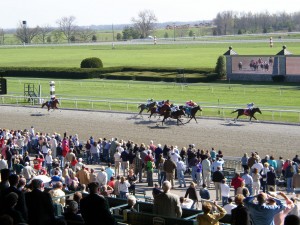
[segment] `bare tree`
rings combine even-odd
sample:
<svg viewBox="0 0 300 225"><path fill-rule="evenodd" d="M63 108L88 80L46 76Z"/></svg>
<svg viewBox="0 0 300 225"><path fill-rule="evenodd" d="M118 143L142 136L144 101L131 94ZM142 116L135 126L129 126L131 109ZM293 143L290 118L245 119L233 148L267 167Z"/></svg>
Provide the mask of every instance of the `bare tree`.
<svg viewBox="0 0 300 225"><path fill-rule="evenodd" d="M34 28L31 28L27 27L27 25L21 22L20 23L18 28L17 28L15 36L23 43L28 44L32 42L33 38L35 38L38 34L39 36L40 28L38 26Z"/></svg>
<svg viewBox="0 0 300 225"><path fill-rule="evenodd" d="M53 28L48 25L43 25L45 26L40 27L39 39L41 40L43 44L46 43L47 38L49 35L53 30Z"/></svg>
<svg viewBox="0 0 300 225"><path fill-rule="evenodd" d="M96 34L97 33L93 30L89 28L79 28L77 31L77 33L80 39L81 40L85 42L87 42L87 41L92 39L92 36Z"/></svg>
<svg viewBox="0 0 300 225"><path fill-rule="evenodd" d="M139 31L141 38L144 38L150 35L151 31L153 31L155 28L155 24L157 21L157 19L155 15L152 11L148 10L146 10L139 12L138 17L139 18L132 18L132 22L134 23L134 27Z"/></svg>
<svg viewBox="0 0 300 225"><path fill-rule="evenodd" d="M234 17L235 13L232 11L224 11L222 12L217 14L217 16L214 20L214 22L217 27L217 31L219 35L226 35L229 33L233 32L234 26Z"/></svg>
<svg viewBox="0 0 300 225"><path fill-rule="evenodd" d="M5 36L5 32L3 28L0 28L0 44L4 45Z"/></svg>
<svg viewBox="0 0 300 225"><path fill-rule="evenodd" d="M71 17L64 17L58 20L57 23L59 26L60 30L64 35L69 43L71 41L72 35L74 38L77 27L75 23L76 18L73 16L69 16Z"/></svg>

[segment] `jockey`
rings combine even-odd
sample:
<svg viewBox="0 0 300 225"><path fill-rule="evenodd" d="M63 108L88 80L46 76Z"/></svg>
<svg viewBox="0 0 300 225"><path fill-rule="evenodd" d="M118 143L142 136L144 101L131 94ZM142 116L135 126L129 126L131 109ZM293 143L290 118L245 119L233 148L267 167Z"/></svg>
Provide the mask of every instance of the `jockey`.
<svg viewBox="0 0 300 225"><path fill-rule="evenodd" d="M197 106L197 104L191 100L189 101L187 101L186 104L187 107L192 107Z"/></svg>
<svg viewBox="0 0 300 225"><path fill-rule="evenodd" d="M164 105L165 101L163 100L158 102L157 103L157 112L159 112L160 108Z"/></svg>
<svg viewBox="0 0 300 225"><path fill-rule="evenodd" d="M189 101L187 101L186 104L186 110L187 114L190 114L191 107L192 109L193 107L198 105L197 104L191 100Z"/></svg>
<svg viewBox="0 0 300 225"><path fill-rule="evenodd" d="M50 98L49 105L49 107L52 103L56 98L57 97L53 96Z"/></svg>
<svg viewBox="0 0 300 225"><path fill-rule="evenodd" d="M175 104L171 104L170 108L171 106L171 112L175 112L179 110L179 106Z"/></svg>
<svg viewBox="0 0 300 225"><path fill-rule="evenodd" d="M148 98L146 106L149 107L150 104L153 103L153 98L149 99Z"/></svg>
<svg viewBox="0 0 300 225"><path fill-rule="evenodd" d="M252 110L254 106L254 105L253 101L252 103L248 103L247 105L247 109Z"/></svg>
<svg viewBox="0 0 300 225"><path fill-rule="evenodd" d="M171 103L170 104L169 100L166 100L164 104L166 106L170 107Z"/></svg>
<svg viewBox="0 0 300 225"><path fill-rule="evenodd" d="M247 107L244 111L245 116L246 115L249 115L254 106L254 105L253 101L252 103L248 103L247 106Z"/></svg>

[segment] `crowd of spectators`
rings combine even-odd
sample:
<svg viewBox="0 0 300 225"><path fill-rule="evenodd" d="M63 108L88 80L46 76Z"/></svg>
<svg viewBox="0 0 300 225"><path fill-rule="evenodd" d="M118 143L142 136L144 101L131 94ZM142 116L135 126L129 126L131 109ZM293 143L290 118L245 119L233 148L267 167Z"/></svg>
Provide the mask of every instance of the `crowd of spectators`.
<svg viewBox="0 0 300 225"><path fill-rule="evenodd" d="M244 171L237 171L232 179L224 176L224 159L222 151L197 149L193 143L179 149L176 145L156 144L152 141L147 144L137 144L130 140L124 141L117 138L108 139L104 138L95 139L91 136L88 140L81 142L77 134L68 136L66 131L62 136L56 133L50 134L35 131L33 126L27 130L14 130L0 129L0 169L1 173L0 194L0 215L12 218L14 224L26 223L30 224L48 224L63 223L67 221L77 221L92 225L100 212L105 224L115 224L115 220L110 211L107 201L104 197L111 196L126 199L130 202L126 209L134 210L135 200L131 198L135 193L137 183L145 182L147 187L153 187L153 210L155 214L171 217L181 217L182 208L199 209L199 202L203 203L202 208L204 214L197 217L198 224L218 224L218 220L227 214L231 214L231 224L238 224L267 224L283 224L284 218L294 214L298 218L297 203L300 191L300 171L299 166L300 160L297 155L292 160L288 159L284 160L280 156L277 161L273 156L265 156L262 160L257 152L253 152L249 158L247 153L240 159ZM57 204L65 208L64 219L55 218L53 204ZM66 203L65 192L75 192L73 201ZM180 197L171 193L171 189L182 190L185 194ZM215 189L215 199L211 199L211 189ZM282 186L286 186L286 193L277 189ZM285 201L285 205L275 197L281 196ZM157 183L154 184L154 172L157 172ZM94 165L98 165L99 171L94 171ZM231 194L232 187L234 189L233 200ZM296 195L291 199L286 195ZM211 213L214 209L218 213ZM187 179L191 181L188 186Z"/></svg>

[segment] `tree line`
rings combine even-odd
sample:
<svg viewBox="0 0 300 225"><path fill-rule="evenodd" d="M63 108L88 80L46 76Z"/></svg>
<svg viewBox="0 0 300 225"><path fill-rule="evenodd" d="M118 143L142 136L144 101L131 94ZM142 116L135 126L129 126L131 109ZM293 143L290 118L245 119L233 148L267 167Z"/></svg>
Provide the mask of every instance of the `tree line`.
<svg viewBox="0 0 300 225"><path fill-rule="evenodd" d="M291 13L281 12L274 14L270 14L268 11L259 13L245 12L223 11L224 12L219 12L213 20L213 26L209 35L222 35L237 34L254 33L285 32L300 31L300 12ZM56 29L47 25L43 26L29 27L25 21L20 22L16 30L14 35L20 42L25 44L36 43L60 43L65 41L69 43L74 42L84 42L97 41L96 31L87 27L79 27L76 23L76 18L72 16L60 18L56 23L57 25ZM137 18L133 17L131 20L132 24L124 27L122 31L115 34L113 32L113 39L122 40L126 40L142 38L146 38L155 32L158 19L153 12L149 10L145 10L138 13ZM181 37L186 36L195 36L195 33L189 29L174 29L174 33L176 30L176 35ZM0 44L5 43L5 31L0 28ZM163 38L168 38L169 36L168 32L165 32Z"/></svg>
<svg viewBox="0 0 300 225"><path fill-rule="evenodd" d="M222 11L218 13L214 21L215 28L213 30L213 34L216 35L242 34L249 33L267 33L280 31L283 32L287 32L300 31L300 12L290 13L282 12L271 14L268 12L255 13L247 12Z"/></svg>

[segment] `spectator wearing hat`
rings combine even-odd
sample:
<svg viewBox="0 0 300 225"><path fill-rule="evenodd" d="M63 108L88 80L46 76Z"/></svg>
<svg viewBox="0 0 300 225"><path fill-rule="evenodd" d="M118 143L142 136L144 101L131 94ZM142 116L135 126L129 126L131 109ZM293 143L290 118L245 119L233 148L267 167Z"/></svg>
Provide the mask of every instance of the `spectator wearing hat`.
<svg viewBox="0 0 300 225"><path fill-rule="evenodd" d="M100 170L97 175L96 180L99 184L100 186L100 187L107 184L107 172L106 174L105 169L102 165L100 168Z"/></svg>
<svg viewBox="0 0 300 225"><path fill-rule="evenodd" d="M82 167L83 164L84 166L83 159L82 158L78 158L78 161L76 165L75 166L75 171L79 171Z"/></svg>

